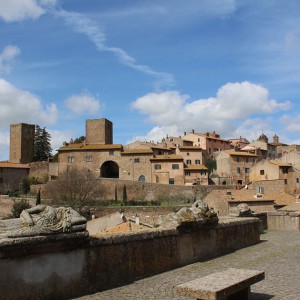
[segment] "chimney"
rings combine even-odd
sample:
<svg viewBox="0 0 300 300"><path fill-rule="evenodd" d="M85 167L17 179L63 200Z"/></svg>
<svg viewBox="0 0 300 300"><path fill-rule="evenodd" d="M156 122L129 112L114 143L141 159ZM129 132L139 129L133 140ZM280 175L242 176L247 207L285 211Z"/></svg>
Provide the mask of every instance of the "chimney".
<svg viewBox="0 0 300 300"><path fill-rule="evenodd" d="M192 133L195 133L194 129L192 129Z"/></svg>

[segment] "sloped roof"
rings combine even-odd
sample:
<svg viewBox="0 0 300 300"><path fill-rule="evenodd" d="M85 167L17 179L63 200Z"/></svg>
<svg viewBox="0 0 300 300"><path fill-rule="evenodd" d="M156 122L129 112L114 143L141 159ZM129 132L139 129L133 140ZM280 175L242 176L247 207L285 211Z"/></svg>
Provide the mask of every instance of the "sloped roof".
<svg viewBox="0 0 300 300"><path fill-rule="evenodd" d="M278 165L280 167L292 167L292 164L283 162L276 160L270 160L270 164L271 163L275 165Z"/></svg>
<svg viewBox="0 0 300 300"><path fill-rule="evenodd" d="M155 157L149 160L153 161L161 161L172 160L183 161L183 157L179 155L159 155Z"/></svg>
<svg viewBox="0 0 300 300"><path fill-rule="evenodd" d="M224 151L227 153L232 156L242 156L253 157L257 157L257 155L251 153L239 151Z"/></svg>
<svg viewBox="0 0 300 300"><path fill-rule="evenodd" d="M202 148L198 146L180 146L179 149L182 150L198 150L196 151L202 150Z"/></svg>
<svg viewBox="0 0 300 300"><path fill-rule="evenodd" d="M82 143L76 144L77 143L73 143L66 146L64 146L58 149L58 151L76 151L95 150L120 150L122 149L122 145L120 144L90 144L86 145Z"/></svg>
<svg viewBox="0 0 300 300"><path fill-rule="evenodd" d="M21 164L17 163L5 162L0 162L0 168L9 168L24 169L28 169L30 168L29 164Z"/></svg>
<svg viewBox="0 0 300 300"><path fill-rule="evenodd" d="M121 152L121 155L129 155L138 154L136 155L141 154L153 154L153 149L152 151L149 147L149 149L137 149L123 150L125 151Z"/></svg>
<svg viewBox="0 0 300 300"><path fill-rule="evenodd" d="M193 170L203 170L207 171L208 169L207 167L202 164L199 164L195 165L185 165L184 170L188 171Z"/></svg>
<svg viewBox="0 0 300 300"><path fill-rule="evenodd" d="M296 202L285 206L284 207L279 209L280 211L284 211L297 212L295 211L300 212L300 202Z"/></svg>

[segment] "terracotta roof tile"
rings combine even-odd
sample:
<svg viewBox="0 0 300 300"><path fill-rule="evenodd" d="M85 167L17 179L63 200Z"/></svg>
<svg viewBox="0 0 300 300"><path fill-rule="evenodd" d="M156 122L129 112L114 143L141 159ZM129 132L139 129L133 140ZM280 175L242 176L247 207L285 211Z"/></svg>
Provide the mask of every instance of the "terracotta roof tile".
<svg viewBox="0 0 300 300"><path fill-rule="evenodd" d="M4 162L0 162L0 168L14 168L23 169L27 169L31 168L29 166L29 164L20 164L16 163Z"/></svg>

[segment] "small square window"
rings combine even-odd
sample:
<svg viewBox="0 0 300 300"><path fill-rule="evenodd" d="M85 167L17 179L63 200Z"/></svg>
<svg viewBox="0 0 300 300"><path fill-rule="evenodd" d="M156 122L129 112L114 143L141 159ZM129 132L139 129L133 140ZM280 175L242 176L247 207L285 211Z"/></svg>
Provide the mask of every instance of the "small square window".
<svg viewBox="0 0 300 300"><path fill-rule="evenodd" d="M187 164L191 164L191 160L187 160L186 163Z"/></svg>
<svg viewBox="0 0 300 300"><path fill-rule="evenodd" d="M201 161L199 160L195 160L195 164L201 164Z"/></svg>
<svg viewBox="0 0 300 300"><path fill-rule="evenodd" d="M179 169L179 164L172 164L172 169Z"/></svg>
<svg viewBox="0 0 300 300"><path fill-rule="evenodd" d="M68 159L68 163L74 163L75 159L73 156L69 156Z"/></svg>
<svg viewBox="0 0 300 300"><path fill-rule="evenodd" d="M88 162L92 162L92 156L90 155L88 155L85 157L85 161Z"/></svg>
<svg viewBox="0 0 300 300"><path fill-rule="evenodd" d="M140 163L140 159L138 158L134 158L134 163Z"/></svg>
<svg viewBox="0 0 300 300"><path fill-rule="evenodd" d="M190 171L185 171L185 176L190 176Z"/></svg>
<svg viewBox="0 0 300 300"><path fill-rule="evenodd" d="M284 179L284 184L287 185L288 184L288 180L286 179Z"/></svg>
<svg viewBox="0 0 300 300"><path fill-rule="evenodd" d="M161 165L160 164L156 164L155 166L154 164L154 169L157 170L161 169Z"/></svg>
<svg viewBox="0 0 300 300"><path fill-rule="evenodd" d="M4 178L0 177L0 183L3 183L3 179Z"/></svg>
<svg viewBox="0 0 300 300"><path fill-rule="evenodd" d="M237 173L240 173L240 167L237 167Z"/></svg>
<svg viewBox="0 0 300 300"><path fill-rule="evenodd" d="M169 178L169 184L174 184L174 178Z"/></svg>
<svg viewBox="0 0 300 300"><path fill-rule="evenodd" d="M296 183L299 183L299 178L296 178Z"/></svg>
<svg viewBox="0 0 300 300"><path fill-rule="evenodd" d="M264 175L264 173L265 175L264 170L260 170L260 175Z"/></svg>
<svg viewBox="0 0 300 300"><path fill-rule="evenodd" d="M112 155L110 156L114 155L114 150L109 150L109 155Z"/></svg>

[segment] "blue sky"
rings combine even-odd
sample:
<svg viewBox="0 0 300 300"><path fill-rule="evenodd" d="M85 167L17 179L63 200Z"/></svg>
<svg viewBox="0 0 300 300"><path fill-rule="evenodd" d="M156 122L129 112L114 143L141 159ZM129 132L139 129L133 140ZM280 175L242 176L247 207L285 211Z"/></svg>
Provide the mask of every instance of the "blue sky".
<svg viewBox="0 0 300 300"><path fill-rule="evenodd" d="M235 138L242 136L254 141L263 131L271 140L275 132L283 143L300 143L300 109L299 105L300 89L300 2L296 0L283 1L277 0L109 0L0 0L0 160L7 160L9 156L9 124L22 122L45 126L51 134L53 148L59 147L63 142L85 134L85 119L106 117L114 123L114 142L125 144L136 139L147 140L159 140L167 135L179 135L194 128L197 132L215 131L225 138Z"/></svg>

